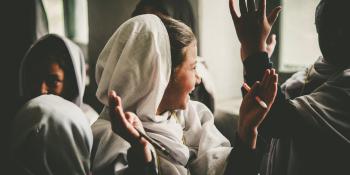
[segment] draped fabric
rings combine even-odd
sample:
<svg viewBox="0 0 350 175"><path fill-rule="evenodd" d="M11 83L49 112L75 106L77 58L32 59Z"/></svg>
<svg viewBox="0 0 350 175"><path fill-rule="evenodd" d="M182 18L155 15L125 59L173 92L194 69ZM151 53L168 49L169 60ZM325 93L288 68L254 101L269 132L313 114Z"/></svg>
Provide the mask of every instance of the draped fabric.
<svg viewBox="0 0 350 175"><path fill-rule="evenodd" d="M59 175L63 174L70 175L87 175L90 171L90 153L93 141L92 134L88 121L80 109L74 104L58 96L52 95L42 95L31 100L24 105L16 115L12 126L11 139L11 147L10 151L12 160L20 173L18 174L39 175L45 174L48 175Z"/></svg>

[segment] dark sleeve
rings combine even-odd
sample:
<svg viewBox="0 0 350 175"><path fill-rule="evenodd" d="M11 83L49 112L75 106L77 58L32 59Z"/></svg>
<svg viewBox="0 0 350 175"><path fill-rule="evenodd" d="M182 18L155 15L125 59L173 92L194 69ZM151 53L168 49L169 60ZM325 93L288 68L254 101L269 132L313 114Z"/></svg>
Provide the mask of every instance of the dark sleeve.
<svg viewBox="0 0 350 175"><path fill-rule="evenodd" d="M142 155L144 154L143 149L142 147L130 147L127 154L128 166L127 173L125 174L132 175L136 174L139 175L157 175L157 171L155 161L155 159L152 153L152 161L148 163L145 163Z"/></svg>
<svg viewBox="0 0 350 175"><path fill-rule="evenodd" d="M224 175L257 175L259 170L259 165L260 163L258 154L256 150L251 149L241 141L237 134L236 134L234 147L233 148L228 158L228 162Z"/></svg>
<svg viewBox="0 0 350 175"><path fill-rule="evenodd" d="M251 86L257 81L261 81L263 77L265 70L268 69L272 68L273 64L272 63L268 57L267 53L261 52L260 52L246 58L243 63L244 67L244 78L246 83L250 86Z"/></svg>
<svg viewBox="0 0 350 175"><path fill-rule="evenodd" d="M295 132L303 131L303 126L300 121L300 115L293 105L290 104L290 100L286 98L284 92L283 94L279 85L276 97L274 102L270 110L265 119L262 123L259 128L259 133L268 138L273 137L283 137L288 136L292 134L296 134ZM261 52L253 55L244 60L243 64L245 69L244 76L245 81L250 87L257 81L261 81L263 77L265 70L272 68L272 63L269 59L267 53Z"/></svg>

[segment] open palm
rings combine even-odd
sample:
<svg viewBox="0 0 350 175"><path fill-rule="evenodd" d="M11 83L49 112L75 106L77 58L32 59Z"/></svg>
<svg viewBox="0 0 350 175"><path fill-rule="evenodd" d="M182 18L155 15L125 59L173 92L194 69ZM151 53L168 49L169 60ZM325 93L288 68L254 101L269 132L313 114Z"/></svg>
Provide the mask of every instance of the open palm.
<svg viewBox="0 0 350 175"><path fill-rule="evenodd" d="M239 17L235 9L235 0L229 0L230 11L235 27L238 38L242 45L241 52L243 60L248 56L258 51L268 52L270 56L273 51L275 44L275 38L271 36L271 39L267 40L270 33L271 29L279 14L281 10L281 6L274 8L267 18L266 13L266 0L262 0L258 9L255 0L247 0L247 4L244 0L240 0L239 5L241 16ZM268 43L269 45L265 44Z"/></svg>
<svg viewBox="0 0 350 175"><path fill-rule="evenodd" d="M256 145L257 129L266 116L273 103L276 96L277 90L277 82L278 76L274 70L267 69L265 73L264 77L261 83L257 81L250 90L244 97L240 109L240 114L238 133L239 137L245 142L253 148L255 148ZM267 104L267 108L263 108L263 107L259 105L255 98L257 95Z"/></svg>

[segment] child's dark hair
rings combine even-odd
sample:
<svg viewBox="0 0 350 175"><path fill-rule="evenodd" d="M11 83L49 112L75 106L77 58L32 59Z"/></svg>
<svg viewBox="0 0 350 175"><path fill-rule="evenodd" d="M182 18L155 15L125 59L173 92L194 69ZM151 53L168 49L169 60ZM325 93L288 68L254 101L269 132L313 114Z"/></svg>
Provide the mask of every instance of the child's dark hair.
<svg viewBox="0 0 350 175"><path fill-rule="evenodd" d="M328 62L338 66L346 66L350 65L350 58L349 60L348 55L350 36L350 22L347 18L350 14L348 9L350 4L350 0L321 0L316 10L315 19L316 28L319 36L319 42L320 48L325 58Z"/></svg>

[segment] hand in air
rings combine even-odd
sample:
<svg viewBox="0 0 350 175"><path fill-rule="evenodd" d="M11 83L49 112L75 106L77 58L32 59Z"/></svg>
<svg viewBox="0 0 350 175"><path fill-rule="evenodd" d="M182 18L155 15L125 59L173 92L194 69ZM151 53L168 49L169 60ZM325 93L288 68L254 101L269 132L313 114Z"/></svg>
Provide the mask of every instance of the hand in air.
<svg viewBox="0 0 350 175"><path fill-rule="evenodd" d="M111 91L109 94L109 105L112 128L113 131L124 139L132 145L130 146L141 147L145 150L144 151L145 161L148 162L152 160L151 150L147 147L148 143L148 142L145 138L141 137L140 133L134 128L138 128L139 131L144 131L143 128L142 124L138 117L134 113L130 112L124 112L122 105L121 98L114 92L116 91Z"/></svg>
<svg viewBox="0 0 350 175"><path fill-rule="evenodd" d="M277 82L278 76L273 69L271 70L267 69L265 73L264 77L261 83L257 81L244 97L240 109L240 114L238 131L238 135L242 141L246 143L250 148L255 149L256 145L256 141L258 133L257 129L266 116L273 103L276 96L277 90ZM259 98L267 104L267 109L260 105L256 99L256 97L261 97Z"/></svg>
<svg viewBox="0 0 350 175"><path fill-rule="evenodd" d="M271 31L272 27L278 16L282 8L279 6L273 9L271 13L267 17L266 12L266 0L261 0L259 7L257 7L257 3L253 0L247 0L247 4L244 0L239 0L239 7L241 14L240 18L236 11L235 0L229 0L230 11L235 27L238 38L241 43L241 53L242 61L249 56L257 52L267 52L271 56L273 51L276 44L275 36L272 36L268 41L268 37Z"/></svg>

